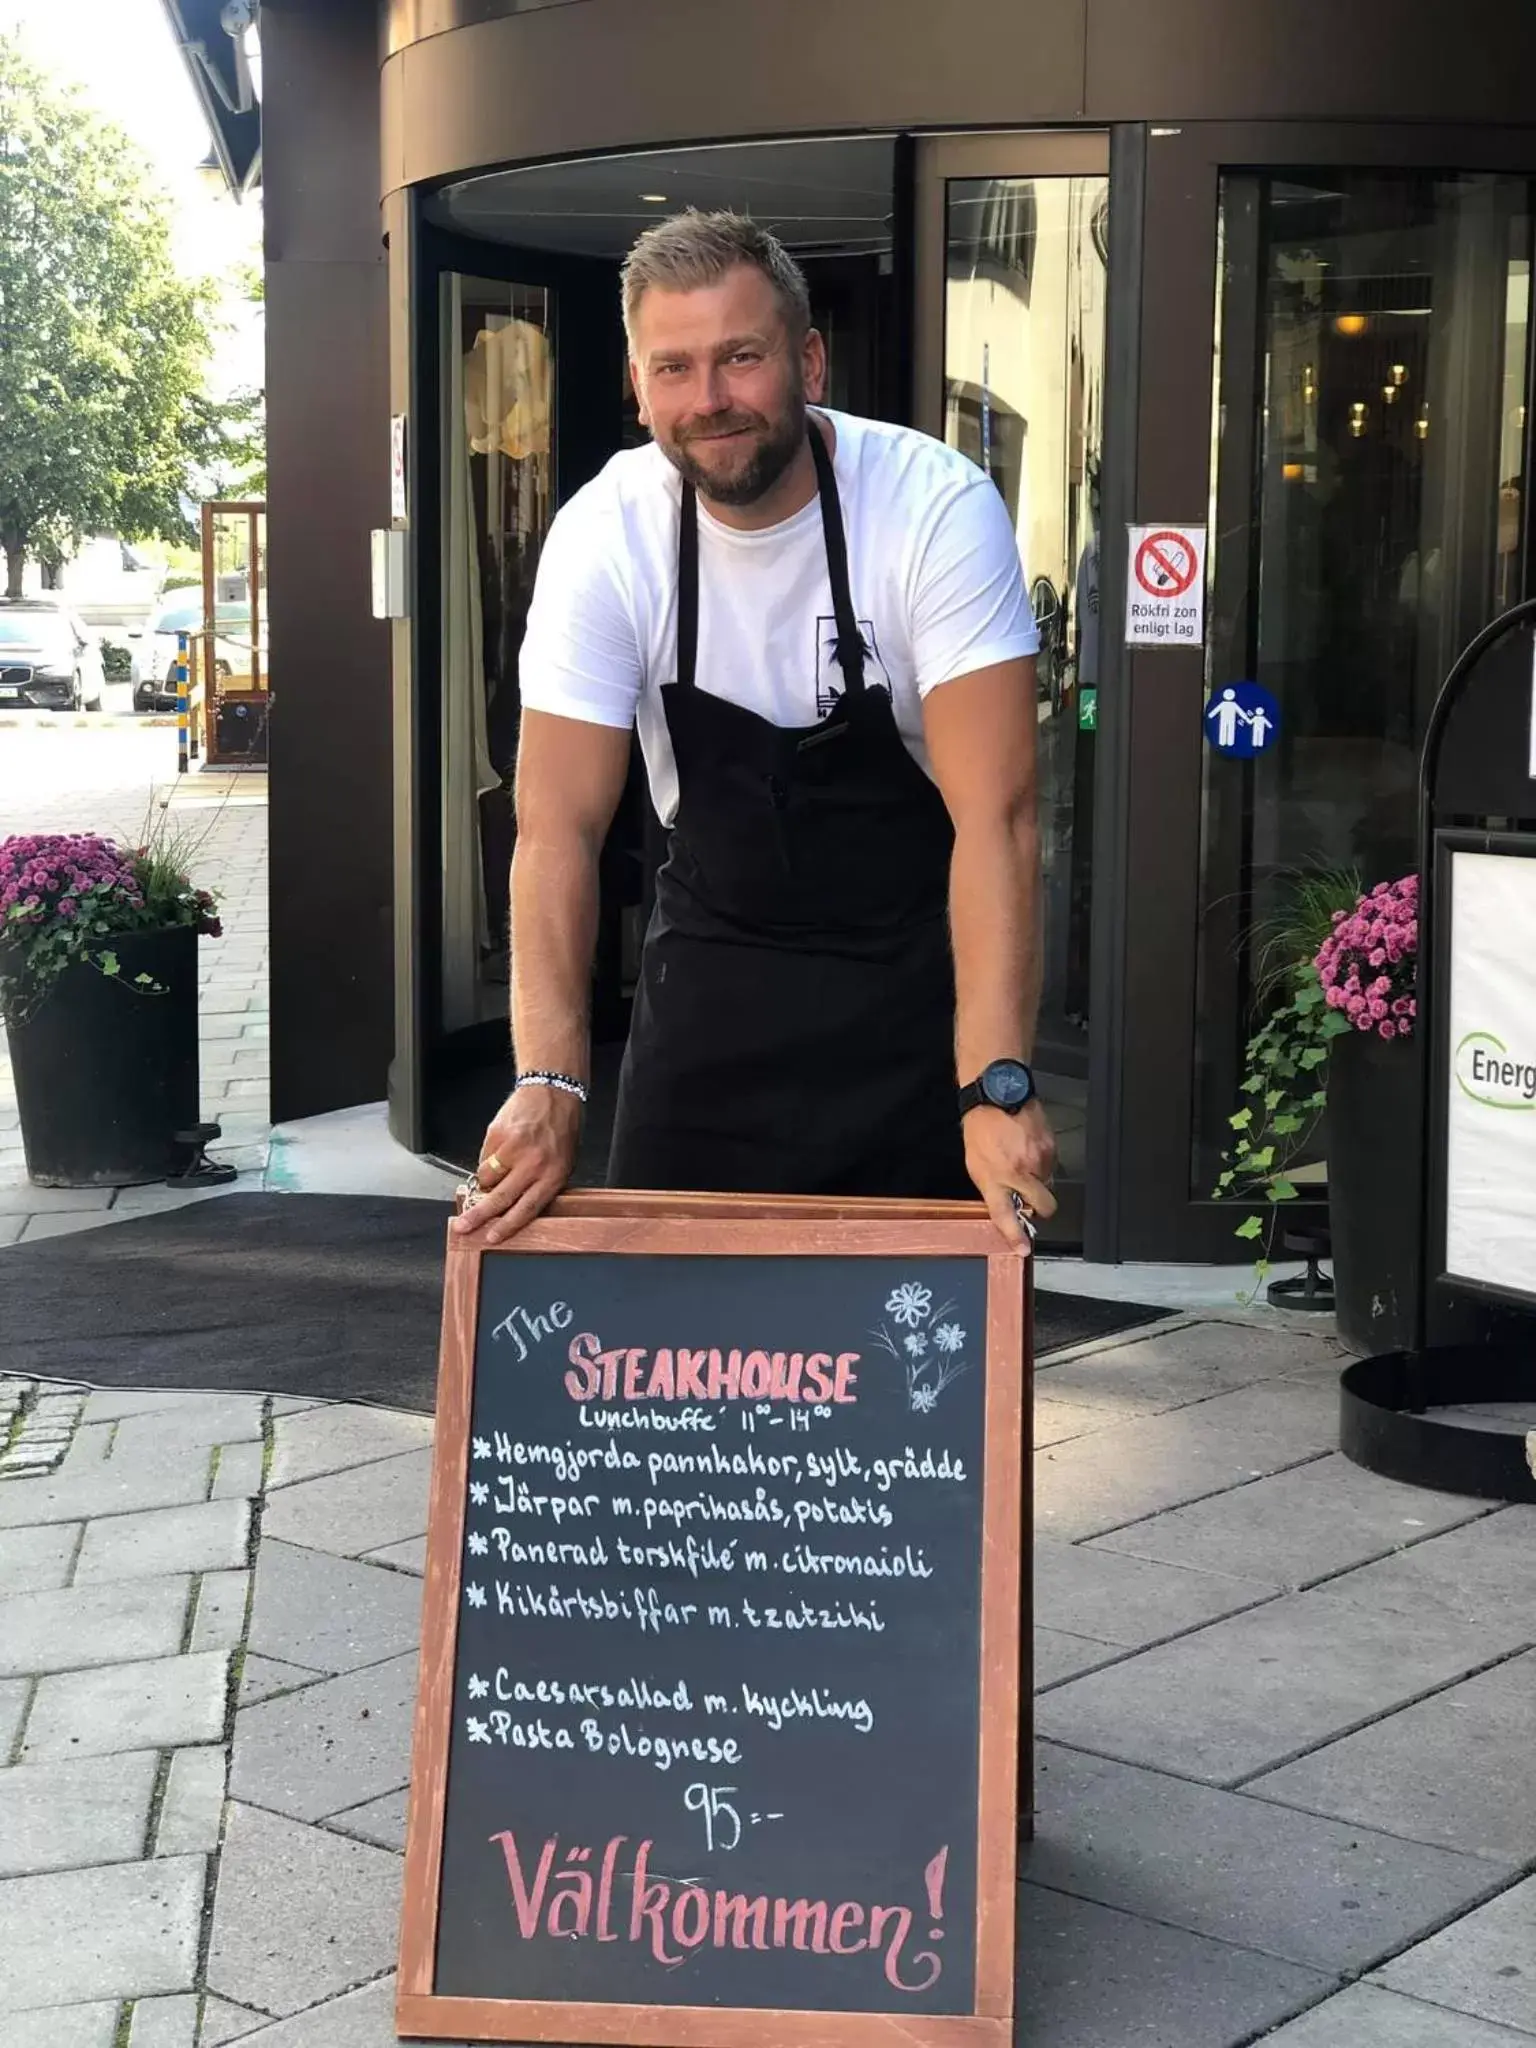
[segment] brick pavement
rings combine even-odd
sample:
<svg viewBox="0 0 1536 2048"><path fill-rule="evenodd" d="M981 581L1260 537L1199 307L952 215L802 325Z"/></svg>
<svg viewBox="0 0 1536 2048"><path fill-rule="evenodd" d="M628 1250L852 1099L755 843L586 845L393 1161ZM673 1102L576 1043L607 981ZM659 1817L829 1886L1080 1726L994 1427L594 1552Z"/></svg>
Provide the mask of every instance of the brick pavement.
<svg viewBox="0 0 1536 2048"><path fill-rule="evenodd" d="M154 804L166 803L165 820L192 841L195 879L220 897L226 937L200 943L200 1026L203 1117L221 1124L224 1136L213 1152L241 1168L239 1187L261 1186L270 1134L268 1083L266 777L259 773L206 771L178 778L174 730L129 719L63 721L40 716L0 726L0 836L22 831L104 832L137 842ZM0 1245L84 1228L109 1219L175 1205L190 1197L159 1187L121 1190L40 1190L27 1183L8 1055L0 1037Z"/></svg>
<svg viewBox="0 0 1536 2048"><path fill-rule="evenodd" d="M1536 1599L1536 1510L1420 1492L1363 1473L1335 1452L1337 1344L1265 1316L1184 1317L1043 1361L1036 1404L1037 1832L1021 1870L1018 2041L1039 2048L1522 2048L1536 2042ZM95 1393L0 1381L0 1639L0 2037L8 2048L389 2048L432 1425L423 1415L241 1395Z"/></svg>

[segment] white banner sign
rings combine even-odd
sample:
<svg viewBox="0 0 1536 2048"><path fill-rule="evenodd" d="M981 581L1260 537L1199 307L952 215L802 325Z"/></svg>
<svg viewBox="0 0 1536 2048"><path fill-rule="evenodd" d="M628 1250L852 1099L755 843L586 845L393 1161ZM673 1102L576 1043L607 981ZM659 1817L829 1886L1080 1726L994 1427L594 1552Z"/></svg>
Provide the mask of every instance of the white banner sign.
<svg viewBox="0 0 1536 2048"><path fill-rule="evenodd" d="M1536 858L1457 851L1450 860L1449 1070L1446 1166L1446 1270L1453 1277L1536 1297Z"/></svg>

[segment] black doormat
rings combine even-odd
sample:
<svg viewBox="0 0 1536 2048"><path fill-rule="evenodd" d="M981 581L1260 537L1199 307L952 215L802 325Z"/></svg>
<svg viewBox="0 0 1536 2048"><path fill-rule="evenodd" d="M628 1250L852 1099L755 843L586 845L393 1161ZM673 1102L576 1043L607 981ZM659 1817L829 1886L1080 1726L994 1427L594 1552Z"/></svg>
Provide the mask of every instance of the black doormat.
<svg viewBox="0 0 1536 2048"><path fill-rule="evenodd" d="M447 1206L439 1202L378 1197L252 1194L234 1195L0 1252L0 1371L117 1387L244 1390L383 1404L430 1413L434 1403ZM1107 1303L1041 1290L1036 1297L1036 1346L1038 1353L1157 1319L1166 1311L1142 1305Z"/></svg>

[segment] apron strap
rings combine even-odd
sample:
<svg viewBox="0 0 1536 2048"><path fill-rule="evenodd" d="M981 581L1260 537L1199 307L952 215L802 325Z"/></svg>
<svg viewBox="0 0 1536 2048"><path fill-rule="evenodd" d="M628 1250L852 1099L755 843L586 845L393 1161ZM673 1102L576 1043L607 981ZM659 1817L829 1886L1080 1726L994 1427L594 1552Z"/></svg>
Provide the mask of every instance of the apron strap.
<svg viewBox="0 0 1536 2048"><path fill-rule="evenodd" d="M809 437L817 475L826 556L837 632L837 657L849 696L858 696L865 690L865 652L852 600L843 520L832 459L820 433L812 423Z"/></svg>
<svg viewBox="0 0 1536 2048"><path fill-rule="evenodd" d="M676 682L683 687L692 688L695 682L698 634L699 572L698 521L696 493L693 484L685 482L683 486L679 529Z"/></svg>
<svg viewBox="0 0 1536 2048"><path fill-rule="evenodd" d="M811 424L809 438L816 471L826 557L837 631L837 657L848 693L859 694L865 689L864 665L865 651L858 627L851 594L844 527L832 460L819 431ZM693 688L696 677L699 603L699 555L697 498L693 484L684 482L681 498L678 552L678 597L676 643L676 681L681 687Z"/></svg>

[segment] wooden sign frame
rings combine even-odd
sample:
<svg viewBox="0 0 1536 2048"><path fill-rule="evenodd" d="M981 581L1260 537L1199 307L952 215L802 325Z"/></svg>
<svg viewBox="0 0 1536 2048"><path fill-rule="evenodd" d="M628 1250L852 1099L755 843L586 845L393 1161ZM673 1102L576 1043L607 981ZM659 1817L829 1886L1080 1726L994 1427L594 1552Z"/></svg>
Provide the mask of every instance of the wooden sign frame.
<svg viewBox="0 0 1536 2048"><path fill-rule="evenodd" d="M486 1999L437 1994L434 1984L465 1514L482 1244L449 1233L425 1576L421 1660L414 1729L396 2015L400 2036L494 2042L624 2044L630 2048L927 2048L1012 2048L1017 1807L1021 1760L1031 1756L1029 1528L1031 1503L1025 1433L1030 1413L1030 1261L1003 1241L979 1204L587 1192L569 1195L492 1256L562 1253L706 1256L983 1257L988 1267L981 1580L975 1970L969 2014L942 2015Z"/></svg>

